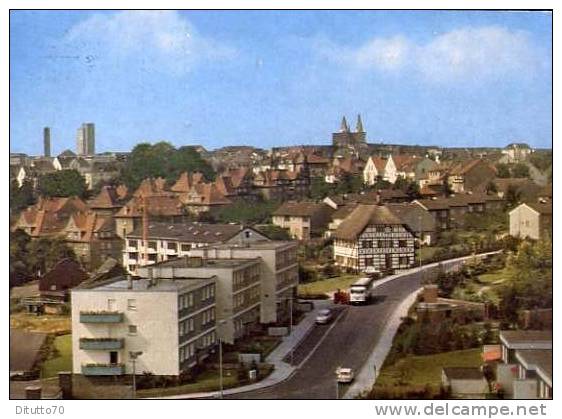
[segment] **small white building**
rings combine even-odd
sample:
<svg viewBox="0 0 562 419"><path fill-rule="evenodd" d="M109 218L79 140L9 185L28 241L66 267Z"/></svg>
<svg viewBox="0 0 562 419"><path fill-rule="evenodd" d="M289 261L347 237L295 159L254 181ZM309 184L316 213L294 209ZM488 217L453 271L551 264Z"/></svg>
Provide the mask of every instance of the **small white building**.
<svg viewBox="0 0 562 419"><path fill-rule="evenodd" d="M552 202L547 203L525 203L521 204L511 211L509 213L510 235L516 237L525 238L529 238L537 240L541 238L546 234L552 234Z"/></svg>

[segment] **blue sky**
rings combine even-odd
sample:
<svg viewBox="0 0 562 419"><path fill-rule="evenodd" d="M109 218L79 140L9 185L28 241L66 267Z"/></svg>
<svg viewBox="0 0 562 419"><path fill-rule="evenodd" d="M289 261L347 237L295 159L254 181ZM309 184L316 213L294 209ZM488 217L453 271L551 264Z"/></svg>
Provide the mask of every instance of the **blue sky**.
<svg viewBox="0 0 562 419"><path fill-rule="evenodd" d="M352 121L360 112L370 141L374 142L424 144L447 146L503 146L513 141L524 141L536 147L552 147L551 14L538 12L332 11L180 11L148 12L128 11L12 11L10 16L11 52L10 109L11 151L40 154L42 150L42 127L51 126L53 154L75 146L75 131L83 121L96 123L96 151L127 151L140 141L168 140L176 145L201 144L210 149L228 145L242 144L263 147L299 144L328 144L344 113Z"/></svg>

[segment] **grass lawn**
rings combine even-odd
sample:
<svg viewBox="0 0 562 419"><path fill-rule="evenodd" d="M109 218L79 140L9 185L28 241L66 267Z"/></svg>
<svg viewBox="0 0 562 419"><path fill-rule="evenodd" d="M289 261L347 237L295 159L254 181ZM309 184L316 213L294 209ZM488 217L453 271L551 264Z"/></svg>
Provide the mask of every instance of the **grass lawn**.
<svg viewBox="0 0 562 419"><path fill-rule="evenodd" d="M351 284L355 282L360 276L356 275L345 274L337 277L321 280L299 285L298 290L299 295L312 294L320 294L324 293L333 292L339 289L343 290L347 290Z"/></svg>
<svg viewBox="0 0 562 419"><path fill-rule="evenodd" d="M464 288L456 288L452 296L453 298L473 300L489 301L499 305L500 299L498 292L499 288L502 286L502 282L511 280L509 276L504 269L479 275L478 277L468 282Z"/></svg>
<svg viewBox="0 0 562 419"><path fill-rule="evenodd" d="M444 367L477 367L482 364L481 353L481 348L447 352L433 355L421 356L411 356L401 359L394 364L383 368L377 379L376 385L392 385L397 384L401 376L409 385L423 385L427 384L439 386L441 383L441 369Z"/></svg>
<svg viewBox="0 0 562 419"><path fill-rule="evenodd" d="M65 316L57 315L41 315L39 316L23 312L10 314L10 327L34 332L53 333L70 333L71 329L71 320L69 315Z"/></svg>
<svg viewBox="0 0 562 419"><path fill-rule="evenodd" d="M423 247L421 248L421 252L422 264L424 260L427 260L433 257L437 250L441 248L438 247ZM419 260L420 254L420 250L416 248L416 253L415 258L416 256L416 262L420 261Z"/></svg>
<svg viewBox="0 0 562 419"><path fill-rule="evenodd" d="M509 280L509 276L503 269L501 270L483 274L478 276L478 282L483 283L481 284L491 285L495 282L506 280Z"/></svg>
<svg viewBox="0 0 562 419"><path fill-rule="evenodd" d="M220 391L220 381L219 372L212 370L203 372L197 379L197 382L174 387L146 389L137 391L138 397L152 397L181 394ZM223 379L223 389L233 388L242 385L238 379L236 371L225 372ZM262 380L273 370L269 369L270 370L261 370L259 375L263 374Z"/></svg>
<svg viewBox="0 0 562 419"><path fill-rule="evenodd" d="M194 393L216 391L220 390L220 381L218 372L214 371L205 371L198 377L197 382L174 387L164 388L158 388L139 390L137 392L138 397L154 397L190 393ZM234 387L238 385L238 379L235 372L231 372L231 376L223 376L223 389Z"/></svg>
<svg viewBox="0 0 562 419"><path fill-rule="evenodd" d="M56 350L55 357L49 359L44 362L42 366L41 377L46 378L57 376L59 371L72 371L72 345L71 334L66 334L68 335L57 336L54 341L54 346Z"/></svg>

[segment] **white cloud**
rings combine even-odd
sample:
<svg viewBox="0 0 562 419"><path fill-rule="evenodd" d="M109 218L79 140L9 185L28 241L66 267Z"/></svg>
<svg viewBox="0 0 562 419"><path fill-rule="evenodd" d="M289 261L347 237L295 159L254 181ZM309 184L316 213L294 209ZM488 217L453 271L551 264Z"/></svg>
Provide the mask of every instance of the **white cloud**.
<svg viewBox="0 0 562 419"><path fill-rule="evenodd" d="M325 39L314 43L317 54L332 61L361 70L373 70L389 73L401 73L407 68L411 74L418 74L429 80L437 82L498 78L511 74L521 77L533 74L540 64L539 56L527 33L522 31L513 31L497 26L474 28L463 28L438 35L426 43L418 43L402 35L384 38L374 38L358 48L352 49L331 43Z"/></svg>
<svg viewBox="0 0 562 419"><path fill-rule="evenodd" d="M424 75L435 80L457 79L468 77L500 77L510 74L524 75L534 71L536 59L533 47L525 32L510 31L501 27L481 27L455 30L437 37L431 42L418 49L417 65Z"/></svg>
<svg viewBox="0 0 562 419"><path fill-rule="evenodd" d="M124 65L131 60L138 60L153 69L180 75L188 71L197 63L206 60L228 59L233 57L236 53L235 49L198 33L191 23L175 11L124 11L110 14L95 14L71 28L65 37L64 42L66 47L97 59L111 58L113 64Z"/></svg>
<svg viewBox="0 0 562 419"><path fill-rule="evenodd" d="M391 38L377 38L372 40L353 53L354 60L359 66L366 67L374 66L386 70L395 70L401 68L405 65L412 48L411 44L404 36L396 36Z"/></svg>

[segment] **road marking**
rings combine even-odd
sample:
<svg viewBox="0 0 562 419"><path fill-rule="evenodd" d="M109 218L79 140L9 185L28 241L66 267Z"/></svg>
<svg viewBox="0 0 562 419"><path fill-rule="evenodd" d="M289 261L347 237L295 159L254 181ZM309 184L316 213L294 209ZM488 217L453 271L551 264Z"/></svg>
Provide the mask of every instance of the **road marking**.
<svg viewBox="0 0 562 419"><path fill-rule="evenodd" d="M346 308L342 309L332 324L310 352L296 368L295 371L301 368L304 364L314 353L317 349L322 343L331 331L336 325L344 313L346 313L348 309L348 307L344 307Z"/></svg>

